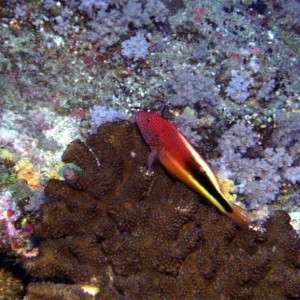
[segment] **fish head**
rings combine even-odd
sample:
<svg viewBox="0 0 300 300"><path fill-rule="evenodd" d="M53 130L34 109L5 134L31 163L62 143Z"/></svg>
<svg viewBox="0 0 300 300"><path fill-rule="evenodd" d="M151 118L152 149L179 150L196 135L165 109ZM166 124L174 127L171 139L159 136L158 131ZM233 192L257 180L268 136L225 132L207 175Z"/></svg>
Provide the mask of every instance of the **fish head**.
<svg viewBox="0 0 300 300"><path fill-rule="evenodd" d="M154 147L160 145L160 136L163 126L162 122L164 119L156 112L149 112L141 111L137 113L136 117L136 121L139 128L146 143L150 146Z"/></svg>

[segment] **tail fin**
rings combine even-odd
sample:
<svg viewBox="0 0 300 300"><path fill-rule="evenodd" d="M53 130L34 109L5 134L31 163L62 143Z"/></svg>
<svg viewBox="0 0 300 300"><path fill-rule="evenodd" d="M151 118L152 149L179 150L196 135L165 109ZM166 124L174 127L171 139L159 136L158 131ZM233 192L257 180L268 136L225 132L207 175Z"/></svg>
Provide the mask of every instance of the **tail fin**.
<svg viewBox="0 0 300 300"><path fill-rule="evenodd" d="M230 212L226 212L224 213L241 227L241 228L246 230L250 228L250 226L251 222L255 219L253 215L250 211L248 211L233 203L230 203L231 209L232 207L233 212L229 213Z"/></svg>

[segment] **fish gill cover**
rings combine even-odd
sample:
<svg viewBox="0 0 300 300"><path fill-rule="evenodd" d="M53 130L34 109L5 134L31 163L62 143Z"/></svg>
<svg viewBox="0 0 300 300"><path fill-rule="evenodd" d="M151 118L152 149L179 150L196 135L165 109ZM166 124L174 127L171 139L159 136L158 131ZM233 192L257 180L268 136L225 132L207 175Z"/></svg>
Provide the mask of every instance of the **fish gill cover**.
<svg viewBox="0 0 300 300"><path fill-rule="evenodd" d="M158 164L155 168L155 174L149 175L146 171L146 162L149 151L135 125L126 121L120 121L113 123L107 123L99 127L97 134L89 136L86 143L76 140L71 143L63 154L63 162L76 164L80 168L66 171L65 180L51 179L45 189L45 194L53 200L43 206L41 219L34 228L35 235L41 238L38 256L25 261L28 272L38 281L28 284L26 299L230 299L271 299L299 298L300 294L300 263L299 258L300 240L289 223L290 219L287 213L279 211L265 223L265 233L243 231L227 218L183 184L166 173Z"/></svg>

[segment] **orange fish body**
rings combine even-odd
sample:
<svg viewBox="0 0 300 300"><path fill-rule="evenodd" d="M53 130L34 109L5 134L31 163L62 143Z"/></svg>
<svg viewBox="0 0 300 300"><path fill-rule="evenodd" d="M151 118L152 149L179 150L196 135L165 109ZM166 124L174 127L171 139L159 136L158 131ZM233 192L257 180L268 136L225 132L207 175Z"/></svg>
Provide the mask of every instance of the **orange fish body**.
<svg viewBox="0 0 300 300"><path fill-rule="evenodd" d="M195 149L183 134L172 124L163 118L157 112L144 112L142 111L137 113L136 120L144 139L151 149L151 153L148 160L148 169L152 169L153 162L157 158L164 167L172 174L197 192L206 199L213 203L218 209L237 223L243 228L248 228L251 220L249 212L227 200L221 190L220 181L209 165Z"/></svg>

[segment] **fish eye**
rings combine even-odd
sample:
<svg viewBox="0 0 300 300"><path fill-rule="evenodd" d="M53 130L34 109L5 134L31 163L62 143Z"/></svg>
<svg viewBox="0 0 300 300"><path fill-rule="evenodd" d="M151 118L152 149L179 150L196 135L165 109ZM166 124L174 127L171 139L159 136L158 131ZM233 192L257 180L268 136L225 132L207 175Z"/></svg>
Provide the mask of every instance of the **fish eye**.
<svg viewBox="0 0 300 300"><path fill-rule="evenodd" d="M151 122L153 118L147 118L146 121L147 123Z"/></svg>

